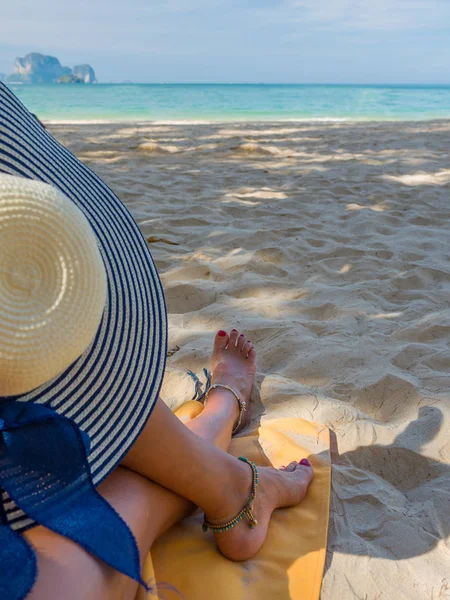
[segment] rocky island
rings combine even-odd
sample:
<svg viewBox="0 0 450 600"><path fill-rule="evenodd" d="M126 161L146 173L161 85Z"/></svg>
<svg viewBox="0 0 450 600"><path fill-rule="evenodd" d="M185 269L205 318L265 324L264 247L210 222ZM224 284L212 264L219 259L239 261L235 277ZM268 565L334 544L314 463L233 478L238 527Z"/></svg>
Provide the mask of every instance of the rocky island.
<svg viewBox="0 0 450 600"><path fill-rule="evenodd" d="M37 84L60 83L74 83L89 84L98 83L93 68L87 64L78 65L73 68L62 66L56 57L45 55L38 53L30 53L22 58L16 58L14 65L14 72L4 78L4 81L11 83L30 83Z"/></svg>
<svg viewBox="0 0 450 600"><path fill-rule="evenodd" d="M73 67L72 74L83 82L88 84L97 83L95 73L92 67L88 64L84 64Z"/></svg>

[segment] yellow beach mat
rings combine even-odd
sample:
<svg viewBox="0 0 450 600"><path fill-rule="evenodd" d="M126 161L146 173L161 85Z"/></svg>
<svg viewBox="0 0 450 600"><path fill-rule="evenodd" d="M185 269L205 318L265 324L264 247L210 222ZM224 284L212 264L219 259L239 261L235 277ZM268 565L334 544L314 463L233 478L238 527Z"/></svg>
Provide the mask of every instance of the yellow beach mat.
<svg viewBox="0 0 450 600"><path fill-rule="evenodd" d="M247 435L233 439L230 451L235 456L245 455L258 465L279 467L306 456L313 463L315 475L306 497L298 506L274 511L265 544L256 557L243 563L235 563L226 559L216 550L212 532L203 533L201 527L203 516L200 511L173 527L154 544L144 566L144 580L155 582L158 593L151 594L140 591L136 600L154 600L158 597L170 600L182 597L187 600L315 600L319 598L325 559L328 522L330 477L329 430L323 426L296 418L271 420ZM187 403L176 413L184 422L192 410L199 413L198 403Z"/></svg>

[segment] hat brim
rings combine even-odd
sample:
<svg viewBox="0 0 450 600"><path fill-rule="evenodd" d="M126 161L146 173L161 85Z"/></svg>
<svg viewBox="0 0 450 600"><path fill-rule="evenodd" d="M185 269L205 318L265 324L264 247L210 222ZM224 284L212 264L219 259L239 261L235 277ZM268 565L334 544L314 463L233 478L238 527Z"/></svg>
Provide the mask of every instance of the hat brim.
<svg viewBox="0 0 450 600"><path fill-rule="evenodd" d="M7 87L0 83L0 171L48 183L58 188L85 214L96 236L108 277L108 297L102 321L94 341L78 360L59 376L29 393L14 398L19 401L43 404L72 419L90 438L89 463L93 480L96 486L118 465L143 429L157 400L163 378L167 352L167 318L163 289L147 244L129 211L103 181L51 136L28 111ZM5 497L4 506L8 521L13 529L22 530L34 524Z"/></svg>

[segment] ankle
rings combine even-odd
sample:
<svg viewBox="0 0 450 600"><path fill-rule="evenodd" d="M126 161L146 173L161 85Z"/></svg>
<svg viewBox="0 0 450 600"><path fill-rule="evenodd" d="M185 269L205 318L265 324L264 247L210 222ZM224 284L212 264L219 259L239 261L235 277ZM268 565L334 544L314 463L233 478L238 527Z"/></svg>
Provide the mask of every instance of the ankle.
<svg viewBox="0 0 450 600"><path fill-rule="evenodd" d="M240 412L239 405L233 393L225 389L218 388L211 391L205 406L204 411L208 414L213 414L217 417L219 415L228 419L233 426L239 417Z"/></svg>
<svg viewBox="0 0 450 600"><path fill-rule="evenodd" d="M206 511L208 519L211 523L221 523L236 515L245 506L249 499L252 490L253 476L253 472L250 466L235 458L229 457L233 459L230 463L230 471L227 477L223 478L221 484L221 491L217 505Z"/></svg>

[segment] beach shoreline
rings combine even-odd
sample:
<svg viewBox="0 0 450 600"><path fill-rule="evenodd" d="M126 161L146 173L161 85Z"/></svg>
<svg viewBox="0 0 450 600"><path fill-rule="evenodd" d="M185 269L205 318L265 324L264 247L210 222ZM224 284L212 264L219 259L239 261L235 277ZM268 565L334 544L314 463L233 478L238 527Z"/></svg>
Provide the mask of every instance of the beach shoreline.
<svg viewBox="0 0 450 600"><path fill-rule="evenodd" d="M257 383L253 392L252 423L280 417L298 417L322 423L334 431L337 447L333 451L333 480L327 560L321 600L385 599L410 600L445 597L450 569L449 537L450 469L449 423L450 355L450 204L450 119L411 121L316 122L279 120L200 123L144 122L47 124L50 132L104 179L128 207L148 241L165 289L169 318L169 356L162 396L172 409L192 397L192 382L185 372L190 369L199 374L208 363L215 331L235 327L246 332L258 351Z"/></svg>
<svg viewBox="0 0 450 600"><path fill-rule="evenodd" d="M282 124L286 123L295 124L309 124L313 125L326 123L357 124L373 123L374 124L401 124L422 123L426 124L447 122L450 121L450 116L446 117L432 117L419 119L415 118L394 118L389 119L383 118L354 118L340 117L304 118L250 119L246 118L238 119L153 119L85 119L41 119L46 126L83 125L134 125L138 126L157 125L217 125Z"/></svg>

